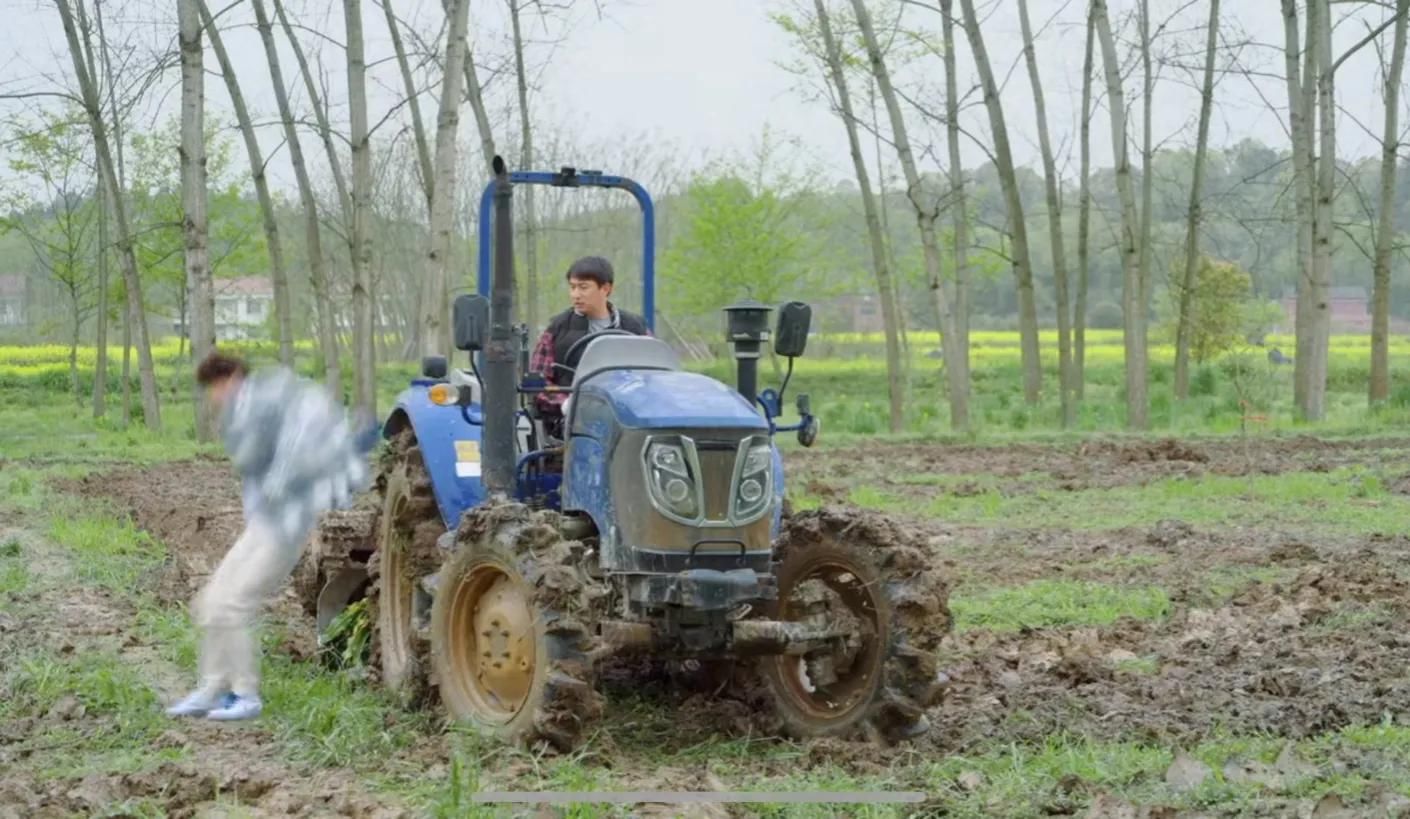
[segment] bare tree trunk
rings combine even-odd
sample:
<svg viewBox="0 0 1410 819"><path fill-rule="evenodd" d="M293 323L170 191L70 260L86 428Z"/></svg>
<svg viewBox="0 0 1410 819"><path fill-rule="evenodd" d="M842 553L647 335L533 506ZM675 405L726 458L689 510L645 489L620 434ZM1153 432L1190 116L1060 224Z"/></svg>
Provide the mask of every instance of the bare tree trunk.
<svg viewBox="0 0 1410 819"><path fill-rule="evenodd" d="M130 426L132 419L131 374L131 368L130 364L131 356L132 336L131 332L132 316L129 304L124 304L121 309L122 314L123 342L121 397L122 401L122 424L124 429Z"/></svg>
<svg viewBox="0 0 1410 819"><path fill-rule="evenodd" d="M877 204L871 188L842 61L839 45L833 34L827 10L822 0L814 0L832 85L837 95L839 113L847 130L850 152L861 191L883 319L886 343L891 432L899 432L903 426L903 392L898 331L897 307L890 279Z"/></svg>
<svg viewBox="0 0 1410 819"><path fill-rule="evenodd" d="M914 210L920 234L927 277L932 291L943 337L942 347L947 377L952 428L959 432L968 428L967 408L968 383L956 380L966 375L954 360L954 345L949 342L958 336L951 307L943 287L940 250L935 227L939 214L938 201L924 191L909 140L905 121L864 0L851 0L863 36L873 74L889 115L896 151L906 179L908 198Z"/></svg>
<svg viewBox="0 0 1410 819"><path fill-rule="evenodd" d="M374 331L370 281L371 243L368 228L372 193L371 156L365 85L366 65L364 55L360 0L343 0L347 37L347 59L352 165L352 200L351 239L354 279L352 294L354 317L355 405L376 416L376 408ZM441 185L443 193L448 186L453 192L453 186Z"/></svg>
<svg viewBox="0 0 1410 819"><path fill-rule="evenodd" d="M524 44L521 31L521 0L509 0L515 55L515 64L521 131L521 168L530 169L535 164L532 135L532 122L529 105L529 89L524 57ZM526 186L524 190L524 211L522 223L526 269L525 288L528 295L526 302L526 320L530 329L539 327L538 313L539 275L537 255L537 220L535 196L535 186Z"/></svg>
<svg viewBox="0 0 1410 819"><path fill-rule="evenodd" d="M1202 215L1201 199L1214 88L1214 68L1218 34L1220 0L1211 0L1210 13L1207 31L1205 60L1197 140L1193 164L1184 252L1184 269L1179 291L1174 382L1175 397L1179 400L1187 400L1189 389L1189 352L1191 327L1194 319L1191 312L1199 260L1198 232Z"/></svg>
<svg viewBox="0 0 1410 819"><path fill-rule="evenodd" d="M96 265L98 272L98 285L95 351L96 356L93 392L93 416L101 419L106 413L106 396L108 361L107 351L108 337L108 232L107 220L108 196L105 183L100 180L97 186L98 200L98 241Z"/></svg>
<svg viewBox="0 0 1410 819"><path fill-rule="evenodd" d="M1147 389L1148 357L1146 353L1148 340L1147 323L1153 277L1151 270L1153 199L1153 145L1152 122L1154 79L1152 68L1149 0L1141 0L1139 18L1141 38L1141 60L1143 68L1143 88L1142 105L1143 119L1141 201L1140 215L1141 223L1139 265L1139 309L1140 327L1138 340L1141 346L1140 364L1141 372L1139 376L1143 419L1147 412Z"/></svg>
<svg viewBox="0 0 1410 819"><path fill-rule="evenodd" d="M199 0L179 0L178 9L182 86L181 146L179 153L182 187L184 258L191 316L189 327L193 359L200 362L215 348L214 298L208 248L207 183L204 125L204 63L201 33L202 25ZM214 438L214 415L204 390L192 381L197 441L206 442Z"/></svg>
<svg viewBox="0 0 1410 819"><path fill-rule="evenodd" d="M1389 398L1388 348L1391 256L1393 248L1394 216L1393 212L1399 142L1398 109L1407 41L1407 19L1410 15L1410 0L1397 0L1391 63L1385 79L1385 112L1382 145L1381 181L1373 277L1371 364L1368 398L1373 405Z"/></svg>
<svg viewBox="0 0 1410 819"><path fill-rule="evenodd" d="M465 84L465 92L477 125L485 167L489 169L496 152L492 128L475 65L473 55L473 48L469 48L467 39L467 54L464 62Z"/></svg>
<svg viewBox="0 0 1410 819"><path fill-rule="evenodd" d="M953 0L940 0L943 19L943 60L946 76L946 130L953 219L955 296L952 304L953 334L942 339L946 368L953 372L950 376L952 386L956 381L963 386L962 403L956 404L952 390L952 427L969 429L970 372L969 337L969 228L964 173L960 155L959 101L954 31Z"/></svg>
<svg viewBox="0 0 1410 819"><path fill-rule="evenodd" d="M1019 0L1018 8L1026 62L1034 100L1041 156L1044 169L1046 198L1054 275L1059 351L1060 402L1064 429L1075 425L1075 401L1072 382L1071 345L1069 318L1068 277L1064 242L1059 181L1052 150L1046 119L1046 109L1028 10L1028 0Z"/></svg>
<svg viewBox="0 0 1410 819"><path fill-rule="evenodd" d="M1294 403L1300 413L1305 411L1308 360L1307 311L1310 302L1309 287L1312 275L1313 235L1313 203L1315 183L1312 170L1313 138L1311 127L1316 101L1313 95L1312 77L1316 69L1315 50L1310 47L1315 33L1315 4L1309 6L1309 11L1305 46L1300 47L1296 0L1283 0L1286 75L1289 95L1289 117L1292 142L1299 269L1296 290L1294 385ZM1299 69L1299 53L1304 61Z"/></svg>
<svg viewBox="0 0 1410 819"><path fill-rule="evenodd" d="M1036 404L1040 399L1042 376L1034 289L1026 224L999 93L978 21L973 0L960 0L966 34L971 46L984 91L985 102L990 122L997 170L1003 190L1012 234L1012 257L1018 297L1021 353L1024 372L1024 392L1027 403Z"/></svg>
<svg viewBox="0 0 1410 819"><path fill-rule="evenodd" d="M435 186L429 143L420 106L418 93L403 43L398 22L393 9L393 0L382 0L381 5L384 11L396 58L410 109L418 169L421 177L421 184L427 204L428 218L431 211Z"/></svg>
<svg viewBox="0 0 1410 819"><path fill-rule="evenodd" d="M1093 21L1102 49L1106 75L1117 188L1121 205L1121 255L1124 274L1123 293L1124 343L1128 426L1134 429L1143 429L1147 426L1145 321L1140 301L1143 288L1140 279L1138 219L1132 186L1127 140L1127 118L1118 60L1105 0L1093 0Z"/></svg>
<svg viewBox="0 0 1410 819"><path fill-rule="evenodd" d="M70 291L73 328L70 339L69 362L72 392L76 404L81 406L83 402L83 397L79 380L77 361L77 349L81 339L80 335L82 319L79 297L75 287L71 287Z"/></svg>
<svg viewBox="0 0 1410 819"><path fill-rule="evenodd" d="M114 212L117 230L117 238L130 313L135 324L142 398L145 425L154 431L161 428L160 408L151 351L143 309L141 285L132 239L122 198L114 197ZM54 0L62 21L84 106L93 135L99 170L111 190L120 190L115 175L111 151L96 86L85 65L80 37L68 0Z"/></svg>
<svg viewBox="0 0 1410 819"><path fill-rule="evenodd" d="M1080 131L1080 159L1077 232L1078 276L1073 314L1074 342L1073 373L1075 397L1080 402L1085 396L1085 335L1088 283L1090 275L1089 241L1091 196L1090 192L1092 92L1092 79L1094 67L1094 48L1095 32L1089 3L1085 32Z"/></svg>
<svg viewBox="0 0 1410 819"><path fill-rule="evenodd" d="M322 247L317 205L304 158L295 118L291 109L274 39L272 25L261 0L252 0L271 75L273 88L284 127L286 141L297 184L304 217L307 261L316 307L315 321L324 363L325 386L336 395L342 395L339 349L334 329L334 311Z"/></svg>
<svg viewBox="0 0 1410 819"><path fill-rule="evenodd" d="M264 160L237 78L217 26L203 0L198 0L202 19L218 61L245 145L255 188L263 219L263 227L268 248L278 329L279 361L286 366L293 366L293 344L292 311L285 260L272 198L269 191Z"/></svg>
<svg viewBox="0 0 1410 819"><path fill-rule="evenodd" d="M344 219L350 223L353 208L348 187L333 139L333 132L327 116L327 112L302 47L290 23L282 0L273 0L274 9L296 58L315 118L318 132L326 153ZM356 248L349 246L355 268L358 255ZM357 23L360 29L360 13Z"/></svg>
<svg viewBox="0 0 1410 819"><path fill-rule="evenodd" d="M469 0L451 0L445 63L437 121L435 165L436 188L432 199L430 229L431 239L428 274L422 293L421 338L424 355L451 350L448 321L449 303L448 282L458 162L457 139L462 91L463 63L466 57Z"/></svg>
<svg viewBox="0 0 1410 819"><path fill-rule="evenodd" d="M1329 291L1332 259L1333 203L1336 179L1334 67L1332 60L1330 0L1313 0L1318 9L1317 24L1318 97L1321 137L1317 158L1317 190L1314 232L1313 274L1309 290L1309 329L1310 343L1304 418L1319 422L1325 418L1325 398L1330 327Z"/></svg>

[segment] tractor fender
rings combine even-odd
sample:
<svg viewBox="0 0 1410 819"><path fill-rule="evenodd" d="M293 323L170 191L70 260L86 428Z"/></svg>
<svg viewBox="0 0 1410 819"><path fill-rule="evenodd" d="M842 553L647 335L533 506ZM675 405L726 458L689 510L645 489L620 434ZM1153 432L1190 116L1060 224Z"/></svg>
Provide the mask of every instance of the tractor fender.
<svg viewBox="0 0 1410 819"><path fill-rule="evenodd" d="M460 407L436 405L430 400L426 384L415 383L400 394L383 428L383 437L388 439L409 426L413 430L428 474L439 511L447 530L456 529L464 511L483 502L485 494L481 476L481 440L483 427L466 422Z"/></svg>

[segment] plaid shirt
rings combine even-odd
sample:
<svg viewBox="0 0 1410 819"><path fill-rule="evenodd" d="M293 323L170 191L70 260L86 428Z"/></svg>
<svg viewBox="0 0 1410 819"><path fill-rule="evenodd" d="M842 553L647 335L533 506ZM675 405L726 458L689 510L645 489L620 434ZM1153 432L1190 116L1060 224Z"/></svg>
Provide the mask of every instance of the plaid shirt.
<svg viewBox="0 0 1410 819"><path fill-rule="evenodd" d="M298 548L323 511L349 507L354 496L371 481L367 453L376 444L375 423L355 423L330 396L318 386L281 367L247 377L223 412L223 442L242 478L245 518L258 517L272 525L286 548Z"/></svg>
<svg viewBox="0 0 1410 819"><path fill-rule="evenodd" d="M545 329L531 355L530 371L542 374L547 382L552 385L560 385L560 368L555 366L555 339L549 331ZM568 393L540 393L534 398L540 411L561 415L562 404L568 399ZM610 321L608 329L619 329L621 325L620 312L609 302Z"/></svg>

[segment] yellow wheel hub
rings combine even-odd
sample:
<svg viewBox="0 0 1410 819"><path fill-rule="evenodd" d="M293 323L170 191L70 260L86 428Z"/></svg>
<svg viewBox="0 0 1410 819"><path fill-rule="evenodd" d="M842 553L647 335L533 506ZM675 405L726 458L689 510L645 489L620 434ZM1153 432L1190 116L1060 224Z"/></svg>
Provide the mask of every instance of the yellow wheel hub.
<svg viewBox="0 0 1410 819"><path fill-rule="evenodd" d="M456 606L462 626L456 630L463 635L465 652L455 659L463 680L488 716L507 717L521 709L533 684L536 646L531 604L524 585L495 566L485 565L473 569L458 588L464 604Z"/></svg>

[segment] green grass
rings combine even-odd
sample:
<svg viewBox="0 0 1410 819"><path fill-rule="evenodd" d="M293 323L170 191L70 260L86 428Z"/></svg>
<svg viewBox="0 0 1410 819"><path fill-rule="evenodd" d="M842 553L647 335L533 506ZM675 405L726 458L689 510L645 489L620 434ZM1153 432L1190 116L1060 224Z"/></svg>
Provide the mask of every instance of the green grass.
<svg viewBox="0 0 1410 819"><path fill-rule="evenodd" d="M957 630L984 629L1012 632L1023 628L1108 625L1124 617L1155 621L1169 614L1170 603L1163 589L1147 586L1116 586L1098 583L1057 580L1039 580L1021 586L972 591L951 599L950 604Z"/></svg>
<svg viewBox="0 0 1410 819"><path fill-rule="evenodd" d="M1146 485L1072 491L1041 489L1035 492L1006 495L993 488L971 495L938 495L922 508L926 515L952 523L1091 529L1149 526L1169 517L1202 526L1263 525L1311 527L1319 531L1362 534L1399 532L1410 509L1410 499L1388 492L1381 473L1361 467L1344 467L1325 473L1301 472L1236 477L1209 475L1191 479L1180 477L1157 480ZM916 512L914 500L869 485L853 488L848 499L859 505L886 511Z"/></svg>
<svg viewBox="0 0 1410 819"><path fill-rule="evenodd" d="M50 538L68 550L73 559L73 569L82 582L121 592L130 592L140 586L160 564L166 554L164 546L127 519L88 512L80 512L70 515L62 514L51 517L48 533Z"/></svg>
<svg viewBox="0 0 1410 819"><path fill-rule="evenodd" d="M88 714L105 718L99 731L83 731L68 739L85 752L128 748L146 742L160 734L168 725L158 706L156 695L137 668L112 652L88 651L68 657L38 649L18 658L5 676L5 687L10 692L4 708L9 714L23 716L44 716L68 697L76 698ZM51 732L34 740L52 748L69 745L65 737Z"/></svg>

